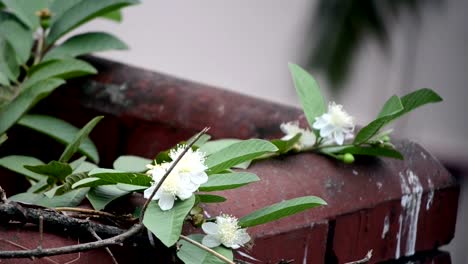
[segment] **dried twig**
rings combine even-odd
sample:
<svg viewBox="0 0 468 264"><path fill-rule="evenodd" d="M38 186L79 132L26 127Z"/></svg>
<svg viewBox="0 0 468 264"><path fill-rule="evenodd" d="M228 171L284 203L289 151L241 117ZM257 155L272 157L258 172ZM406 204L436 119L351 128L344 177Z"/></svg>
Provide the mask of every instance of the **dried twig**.
<svg viewBox="0 0 468 264"><path fill-rule="evenodd" d="M207 132L208 128L204 128L190 144L189 143L179 157L175 160L170 168L166 172L162 179L156 187L150 197L146 201L142 209L140 217L140 222L124 232L115 236L102 240L76 245L45 249L39 248L31 250L7 251L0 251L0 258L18 258L39 257L65 254L85 251L93 249L107 247L113 245L122 245L124 241L140 233L144 229L143 223L144 215L149 203L177 163L182 157L193 145L201 136ZM92 222L89 221L75 220L80 221L82 225L84 224L92 225ZM63 216L68 222L70 217ZM10 204L0 204L0 206L7 206ZM47 212L47 210L40 210L41 212ZM16 206L13 210L19 210ZM96 226L100 228L100 225Z"/></svg>
<svg viewBox="0 0 468 264"><path fill-rule="evenodd" d="M112 252L110 251L109 247L105 247L105 249L110 256L114 264L118 264L118 263ZM89 231L93 236L94 237L98 240L102 240L102 238L97 235L95 231L91 228L89 228Z"/></svg>

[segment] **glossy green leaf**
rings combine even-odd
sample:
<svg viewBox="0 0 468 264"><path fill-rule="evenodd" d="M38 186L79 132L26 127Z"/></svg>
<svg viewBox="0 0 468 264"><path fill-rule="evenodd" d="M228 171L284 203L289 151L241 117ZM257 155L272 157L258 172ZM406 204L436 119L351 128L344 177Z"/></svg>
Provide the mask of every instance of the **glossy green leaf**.
<svg viewBox="0 0 468 264"><path fill-rule="evenodd" d="M12 171L16 172L36 181L48 178L46 176L36 173L30 171L23 166L28 165L32 166L41 165L45 164L40 160L34 157L26 156L14 155L10 155L12 156L7 156L0 158L0 166Z"/></svg>
<svg viewBox="0 0 468 264"><path fill-rule="evenodd" d="M371 122L360 130L356 136L353 143L358 145L366 142L379 132L380 129L391 122L403 115L421 106L429 103L433 103L442 101L442 98L438 94L433 91L429 89L425 88L426 89L421 89L404 96L400 98L401 105L398 104L398 100L393 96L387 101L379 115L377 119Z"/></svg>
<svg viewBox="0 0 468 264"><path fill-rule="evenodd" d="M220 140L215 140L209 141L204 144L200 146L199 151L203 152L207 156L219 151L222 149L227 147L235 143L241 142L243 140L237 139L218 139Z"/></svg>
<svg viewBox="0 0 468 264"><path fill-rule="evenodd" d="M115 186L119 189L123 191L131 192L147 190L146 189L149 187L147 186L136 185L121 183L117 183Z"/></svg>
<svg viewBox="0 0 468 264"><path fill-rule="evenodd" d="M61 181L65 179L65 177L71 174L72 173L72 169L68 164L60 162L54 161L52 161L48 163L49 164L30 166L32 165L25 165L24 167L32 172L47 176Z"/></svg>
<svg viewBox="0 0 468 264"><path fill-rule="evenodd" d="M117 170L129 172L144 172L148 170L149 169L145 166L153 163L153 161L149 159L144 158L137 156L128 155L124 155L119 157L114 161L113 166L115 170Z"/></svg>
<svg viewBox="0 0 468 264"><path fill-rule="evenodd" d="M197 194L196 196L198 200L198 202L203 203L218 203L225 202L227 199L224 197L216 195L206 194Z"/></svg>
<svg viewBox="0 0 468 264"><path fill-rule="evenodd" d="M128 48L126 44L116 37L110 34L102 32L88 32L71 37L62 44L54 48L49 52L48 52L44 58L44 61L52 59L67 58L74 57L91 53L96 52L111 50L123 50Z"/></svg>
<svg viewBox="0 0 468 264"><path fill-rule="evenodd" d="M103 18L117 22L121 22L122 20L122 14L120 10L115 10L110 12L102 15L99 17Z"/></svg>
<svg viewBox="0 0 468 264"><path fill-rule="evenodd" d="M403 159L404 158L402 154L396 150L392 148L375 146L340 146L338 147L328 147L320 149L321 152L335 154L343 154L348 153L356 155L377 156L387 157L399 159Z"/></svg>
<svg viewBox="0 0 468 264"><path fill-rule="evenodd" d="M0 112L0 120L3 120L0 123L0 134L5 132L13 125L30 109L37 103L44 98L59 86L65 82L60 79L48 79L37 83L28 89L24 91L13 101L5 107Z"/></svg>
<svg viewBox="0 0 468 264"><path fill-rule="evenodd" d="M49 183L49 178L44 178L42 179L36 183L32 183L32 186L26 191L29 193L37 193L42 192L46 190L51 186Z"/></svg>
<svg viewBox="0 0 468 264"><path fill-rule="evenodd" d="M70 191L74 188L71 187L77 182L81 180L85 179L89 177L87 174L88 173L76 173L69 175L64 179L64 183L55 190L54 194L59 195Z"/></svg>
<svg viewBox="0 0 468 264"><path fill-rule="evenodd" d="M82 0L64 0L66 1L60 0L57 0L53 1L49 8L53 15L51 18L51 24L55 23L64 13Z"/></svg>
<svg viewBox="0 0 468 264"><path fill-rule="evenodd" d="M29 128L39 132L47 135L53 138L59 142L65 144L70 144L73 140L75 136L79 131L79 129L65 121L51 116L39 115L24 115L18 122L18 124ZM99 162L99 155L96 147L92 141L87 137L86 137L82 142L78 149L78 152L86 156L93 161L97 163Z"/></svg>
<svg viewBox="0 0 468 264"><path fill-rule="evenodd" d="M242 227L249 227L258 225L277 220L284 217L290 216L303 211L309 209L323 205L327 205L325 201L318 197L312 196L306 196L297 198L280 202L253 212L239 219L239 225Z"/></svg>
<svg viewBox="0 0 468 264"><path fill-rule="evenodd" d="M129 192L120 190L116 186L112 185L106 185L104 186L100 186L93 188L88 192L87 197L91 204L95 210L101 210L105 208L109 203L116 199L126 195L130 193Z"/></svg>
<svg viewBox="0 0 468 264"><path fill-rule="evenodd" d="M0 71L0 87L3 89L3 87L1 87L1 86L9 86L10 85L10 82L6 74Z"/></svg>
<svg viewBox="0 0 468 264"><path fill-rule="evenodd" d="M2 145L8 138L9 137L5 134L1 134L3 135L0 135L0 145Z"/></svg>
<svg viewBox="0 0 468 264"><path fill-rule="evenodd" d="M138 3L140 1L134 0L101 0L97 1L93 0L83 0L78 3L67 10L52 24L49 35L48 36L46 42L49 45L53 43L62 36L77 27L97 17L119 9L126 6Z"/></svg>
<svg viewBox="0 0 468 264"><path fill-rule="evenodd" d="M31 29L34 30L39 27L39 19L36 13L38 11L49 6L51 1L49 0L2 0L5 5L9 9L26 25Z"/></svg>
<svg viewBox="0 0 468 264"><path fill-rule="evenodd" d="M388 99L382 108L380 112L377 117L378 118L389 116L396 114L404 109L404 108L401 101L399 97L395 95L393 95Z"/></svg>
<svg viewBox="0 0 468 264"><path fill-rule="evenodd" d="M208 181L200 186L199 189L201 191L207 191L205 192L224 190L237 188L250 183L255 182L260 180L256 174L245 172L233 172L235 173L216 174L210 175Z"/></svg>
<svg viewBox="0 0 468 264"><path fill-rule="evenodd" d="M289 63L289 67L295 87L306 117L311 128L316 118L326 112L326 105L323 97L321 94L319 86L315 79L306 71L299 66L293 63Z"/></svg>
<svg viewBox="0 0 468 264"><path fill-rule="evenodd" d="M277 147L268 141L257 139L251 139L235 143L212 154L206 159L205 163L209 170L208 169L209 174L214 174L223 171L232 167L238 164L251 160L264 154L270 152L274 152L278 150Z"/></svg>
<svg viewBox="0 0 468 264"><path fill-rule="evenodd" d="M8 20L0 23L0 36L4 37L10 44L15 51L18 60L18 64L23 64L27 61L30 56L33 43L33 39L32 32L24 27L20 24L13 20Z"/></svg>
<svg viewBox="0 0 468 264"><path fill-rule="evenodd" d="M69 192L62 195L55 196L51 199L42 193L21 193L12 196L8 198L13 201L19 202L53 208L56 207L76 207L81 203L89 189L84 187L83 189L75 190Z"/></svg>
<svg viewBox="0 0 468 264"><path fill-rule="evenodd" d="M147 186L151 186L152 179L153 178L145 174L140 173L122 172L114 170L108 169L102 169L98 168L89 172L90 176L99 178L104 181L106 181L113 184L122 183L136 185Z"/></svg>
<svg viewBox="0 0 468 264"><path fill-rule="evenodd" d="M225 262L205 250L198 247L184 240L180 240L180 248L177 252L177 257L181 260L186 264L224 264ZM233 260L233 254L232 250L221 246L217 246L219 247L211 248L218 253L231 260ZM200 234L188 235L190 239L194 240L199 243L201 243L204 236Z"/></svg>
<svg viewBox="0 0 468 264"><path fill-rule="evenodd" d="M29 79L28 77L22 86L24 90L31 86L36 84L37 82L51 78L55 78L68 79L82 76L97 73L96 69L88 63L81 60L69 58L67 59L46 61L32 67L28 72Z"/></svg>
<svg viewBox="0 0 468 264"><path fill-rule="evenodd" d="M15 51L11 44L4 38L0 35L0 72L10 80L14 82L16 82L20 72L18 63L16 57Z"/></svg>
<svg viewBox="0 0 468 264"><path fill-rule="evenodd" d="M163 212L156 201L150 202L145 214L143 223L165 246L170 247L178 241L180 236L185 218L195 204L195 198L193 195L192 197L183 201L180 200L176 201L173 208Z"/></svg>
<svg viewBox="0 0 468 264"><path fill-rule="evenodd" d="M294 148L294 147L299 141L301 137L301 133L299 133L292 137L292 138L287 140L277 139L271 140L271 144L272 142L278 149L278 153L283 154L288 152Z"/></svg>
<svg viewBox="0 0 468 264"><path fill-rule="evenodd" d="M90 133L103 117L104 116L97 116L90 121L77 133L73 139L67 146L60 158L59 161L64 162L68 162L72 157L78 150L83 141L87 138Z"/></svg>

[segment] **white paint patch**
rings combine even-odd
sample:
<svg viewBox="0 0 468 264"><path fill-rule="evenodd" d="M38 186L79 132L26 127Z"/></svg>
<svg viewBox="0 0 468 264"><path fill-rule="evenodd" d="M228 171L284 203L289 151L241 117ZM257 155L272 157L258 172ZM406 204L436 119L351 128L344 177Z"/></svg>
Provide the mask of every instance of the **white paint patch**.
<svg viewBox="0 0 468 264"><path fill-rule="evenodd" d="M205 210L203 211L206 218L211 218L211 215Z"/></svg>
<svg viewBox="0 0 468 264"><path fill-rule="evenodd" d="M358 175L359 174L358 171L357 171L353 169L352 171L353 175Z"/></svg>
<svg viewBox="0 0 468 264"><path fill-rule="evenodd" d="M219 115L224 115L225 111L225 106L224 105L220 105L217 109Z"/></svg>
<svg viewBox="0 0 468 264"><path fill-rule="evenodd" d="M378 189L380 190L382 188L383 184L381 182L377 182L376 184Z"/></svg>
<svg viewBox="0 0 468 264"><path fill-rule="evenodd" d="M426 204L426 211L430 209L432 205L434 196L434 185L431 180L432 179L428 179L428 186L430 190L429 191Z"/></svg>
<svg viewBox="0 0 468 264"><path fill-rule="evenodd" d="M389 230L390 224L389 220L389 216L387 215L386 215L384 220L384 224L381 237L383 239L385 238Z"/></svg>
<svg viewBox="0 0 468 264"><path fill-rule="evenodd" d="M427 157L425 153L424 152L420 152L420 153L423 158L423 159L427 159Z"/></svg>
<svg viewBox="0 0 468 264"><path fill-rule="evenodd" d="M413 255L415 251L417 231L417 227L423 189L418 177L411 170L407 170L406 173L399 173L402 193L401 204L402 208L402 212L399 218L399 231L397 235L397 247L395 257L399 259L401 252L401 239L406 238L404 253L405 256L409 256Z"/></svg>
<svg viewBox="0 0 468 264"><path fill-rule="evenodd" d="M237 253L242 256L251 260L258 262L263 262L246 253L242 251L238 250Z"/></svg>

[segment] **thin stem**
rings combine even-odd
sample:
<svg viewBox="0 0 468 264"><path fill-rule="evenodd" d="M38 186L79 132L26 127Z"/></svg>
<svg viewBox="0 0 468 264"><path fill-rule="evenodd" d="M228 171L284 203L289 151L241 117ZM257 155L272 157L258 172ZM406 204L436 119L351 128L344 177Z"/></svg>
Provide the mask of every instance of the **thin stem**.
<svg viewBox="0 0 468 264"><path fill-rule="evenodd" d="M41 61L42 57L43 48L45 40L45 32L43 28L41 26L39 35L40 34L36 48L33 65L35 65L39 63Z"/></svg>
<svg viewBox="0 0 468 264"><path fill-rule="evenodd" d="M98 211L90 209L81 208L67 207L57 207L53 209L60 212L76 212L86 214L102 216L113 218L118 218L118 217L110 213L102 211Z"/></svg>
<svg viewBox="0 0 468 264"><path fill-rule="evenodd" d="M109 247L105 247L105 249L110 256L114 264L118 264L118 263L112 252L110 251ZM93 236L94 237L99 241L103 240L102 239L91 227L88 227L89 231Z"/></svg>
<svg viewBox="0 0 468 264"><path fill-rule="evenodd" d="M202 249L206 251L220 259L225 262L231 264L235 264L235 262L234 262L217 252L213 250L194 240L193 240L186 236L182 235L180 235L180 238Z"/></svg>
<svg viewBox="0 0 468 264"><path fill-rule="evenodd" d="M200 137L206 133L209 129L210 128L205 127L194 139L194 140L187 145L183 151L177 158L177 159L173 161L171 165L162 178L158 183L153 191L143 206L140 214L140 218L139 222L143 224L144 216L145 212L149 204L152 200L158 190L159 190L163 183L177 164L191 147L197 142Z"/></svg>

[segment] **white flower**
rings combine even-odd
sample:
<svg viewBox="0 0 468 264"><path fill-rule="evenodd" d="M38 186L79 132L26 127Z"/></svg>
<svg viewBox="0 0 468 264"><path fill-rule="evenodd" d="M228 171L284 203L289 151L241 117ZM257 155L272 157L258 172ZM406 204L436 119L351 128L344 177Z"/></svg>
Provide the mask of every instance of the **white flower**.
<svg viewBox="0 0 468 264"><path fill-rule="evenodd" d="M280 126L281 131L286 134L285 136L280 139L284 140L288 140L294 137L295 136L299 133L301 133L301 136L296 147L296 148L301 149L311 147L315 144L316 140L316 137L314 133L307 129L300 128L299 125L298 120L294 122L282 123Z"/></svg>
<svg viewBox="0 0 468 264"><path fill-rule="evenodd" d="M239 227L237 218L226 214L222 214L216 218L216 223L211 222L207 222L202 225L203 231L207 234L202 240L202 244L206 246L211 248L216 247L222 244L226 247L236 249L242 246L246 243L251 239L246 230Z"/></svg>
<svg viewBox="0 0 468 264"><path fill-rule="evenodd" d="M158 190L152 200L159 200L158 204L162 210L169 210L173 207L174 203L177 198L183 200L190 198L200 185L208 181L208 177L204 170L208 169L204 164L204 154L200 152L189 149L186 153L176 165ZM181 153L184 150L185 146L180 146L179 148L172 150L169 154L173 161L156 165L147 166L149 169L148 173L152 175L153 181L153 185L144 191L144 197L148 199L155 189L157 185L162 179L166 172Z"/></svg>
<svg viewBox="0 0 468 264"><path fill-rule="evenodd" d="M345 138L349 138L353 136L354 124L353 118L342 109L342 105L338 105L333 102L328 105L328 112L319 117L316 117L316 120L313 124L313 128L320 130L320 136L327 140L334 141L339 145L343 145Z"/></svg>
<svg viewBox="0 0 468 264"><path fill-rule="evenodd" d="M174 203L177 198L184 200L190 198L194 192L198 189L199 185L192 182L189 175L184 173L180 173L175 169L173 169L156 193L152 200L159 200L158 204L162 210L169 210L173 207ZM170 166L171 163L164 163L158 166L157 166L152 169L153 185L144 191L144 197L148 199L156 187L156 186L162 179L167 170Z"/></svg>

